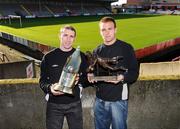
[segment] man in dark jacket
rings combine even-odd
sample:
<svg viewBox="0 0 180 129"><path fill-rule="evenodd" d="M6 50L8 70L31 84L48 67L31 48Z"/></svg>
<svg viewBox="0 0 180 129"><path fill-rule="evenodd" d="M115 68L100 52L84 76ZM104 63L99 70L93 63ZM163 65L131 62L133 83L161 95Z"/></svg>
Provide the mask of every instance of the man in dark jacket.
<svg viewBox="0 0 180 129"><path fill-rule="evenodd" d="M81 95L81 86L85 87L87 80L86 71L87 65L85 57L85 56L81 51L81 63L79 71L79 75L76 79L76 84L74 88L73 89L73 95L54 90L54 87L56 87L60 78L62 71L67 59L75 50L72 46L76 36L76 30L71 26L66 25L62 28L61 28L59 36L60 42L60 48L57 48L51 51L44 56L42 60L41 67L40 79L39 84L40 82L40 88L47 94L46 97L48 101L47 103L46 116L46 123L47 129L62 129L63 125L64 117L66 117L69 128L70 129L83 129L82 108L80 97Z"/></svg>
<svg viewBox="0 0 180 129"><path fill-rule="evenodd" d="M137 80L139 72L138 64L135 55L133 48L130 44L126 43L123 41L116 39L116 25L115 20L111 17L105 17L101 19L99 24L100 28L100 32L103 39L104 43L99 46L95 49L93 53L98 57L104 59L111 59L117 57L123 57L123 59L118 61L119 62L111 66L115 68L119 68L123 67L127 69L127 71L120 70L107 69L100 65L95 70L93 74L88 74L88 78L90 82L94 83L95 81L94 79L90 79L90 77L95 76L117 76L117 80L109 80L99 81L95 83L97 89L96 90L96 97L94 110L95 120L95 128L98 129L110 129L110 126L112 126L112 129L127 129L127 125L126 120L127 122L128 106L128 93L129 85L133 83Z"/></svg>

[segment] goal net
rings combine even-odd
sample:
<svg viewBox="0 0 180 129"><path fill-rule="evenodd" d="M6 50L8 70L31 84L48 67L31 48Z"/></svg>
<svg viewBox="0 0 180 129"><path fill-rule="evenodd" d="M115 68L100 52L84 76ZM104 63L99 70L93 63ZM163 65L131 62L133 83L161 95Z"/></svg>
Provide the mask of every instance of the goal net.
<svg viewBox="0 0 180 129"><path fill-rule="evenodd" d="M10 26L12 24L12 20L15 19L19 19L19 23L20 27L22 27L22 23L21 16L12 15L8 15L9 22Z"/></svg>

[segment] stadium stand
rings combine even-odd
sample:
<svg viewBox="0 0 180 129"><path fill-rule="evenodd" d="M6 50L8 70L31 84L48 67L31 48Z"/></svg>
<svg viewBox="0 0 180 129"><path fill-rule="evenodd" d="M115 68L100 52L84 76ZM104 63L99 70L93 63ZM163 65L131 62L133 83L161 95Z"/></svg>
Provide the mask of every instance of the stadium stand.
<svg viewBox="0 0 180 129"><path fill-rule="evenodd" d="M65 12L67 11L65 10L63 5L58 5L58 6L54 4L49 4L44 6L49 10L49 13L50 11L52 15L57 16L66 16L69 15Z"/></svg>
<svg viewBox="0 0 180 129"><path fill-rule="evenodd" d="M19 15L23 16L27 15L26 11L25 13L24 10L17 4L0 4L0 10L3 16L14 15Z"/></svg>
<svg viewBox="0 0 180 129"><path fill-rule="evenodd" d="M42 5L40 4L41 5L35 4L23 4L22 6L32 15L34 15L38 17L46 17L51 16L51 12L50 14L49 10L47 10L47 7L46 9L43 3Z"/></svg>
<svg viewBox="0 0 180 129"><path fill-rule="evenodd" d="M21 16L23 17L27 17L31 16L35 17L39 17L66 16L85 15L91 15L106 14L110 14L111 12L110 3L116 1L114 0L98 0L88 1L84 0L78 1L80 0L73 1L75 0L70 1L66 2L68 1L49 0L41 0L37 1L33 0L25 0L27 1L21 0L0 0L0 13L2 16L15 15Z"/></svg>
<svg viewBox="0 0 180 129"><path fill-rule="evenodd" d="M131 13L144 13L149 14L147 13L152 14L172 14L179 15L180 11L180 1L178 0L127 0L127 4L126 4L122 7L116 9L120 12ZM125 11L122 11L122 9L125 9Z"/></svg>
<svg viewBox="0 0 180 129"><path fill-rule="evenodd" d="M2 16L6 17L9 15L16 15L24 17L51 17L68 16L89 15L97 15L110 14L112 13L110 4L115 1L118 1L116 0L94 0L90 1L84 0L71 0L67 1L63 0L62 1L56 0L25 0L0 0L0 16ZM125 12L122 8L117 12L132 13L140 13L161 14L172 14L179 15L180 13L180 1L178 0L127 0L127 4L123 6L123 9L125 8Z"/></svg>

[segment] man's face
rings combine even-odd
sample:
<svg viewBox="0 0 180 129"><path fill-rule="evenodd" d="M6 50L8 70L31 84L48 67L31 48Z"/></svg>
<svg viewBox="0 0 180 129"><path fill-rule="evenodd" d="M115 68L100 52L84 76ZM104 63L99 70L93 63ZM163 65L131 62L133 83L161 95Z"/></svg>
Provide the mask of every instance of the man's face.
<svg viewBox="0 0 180 129"><path fill-rule="evenodd" d="M72 45L75 39L75 32L71 30L67 29L63 29L60 35L60 39L61 43L60 48L65 51L70 51L72 49Z"/></svg>
<svg viewBox="0 0 180 129"><path fill-rule="evenodd" d="M106 23L102 22L100 24L100 33L104 41L104 44L109 45L113 44L115 42L116 38L115 36L116 32L116 28L114 26L113 22L104 22Z"/></svg>

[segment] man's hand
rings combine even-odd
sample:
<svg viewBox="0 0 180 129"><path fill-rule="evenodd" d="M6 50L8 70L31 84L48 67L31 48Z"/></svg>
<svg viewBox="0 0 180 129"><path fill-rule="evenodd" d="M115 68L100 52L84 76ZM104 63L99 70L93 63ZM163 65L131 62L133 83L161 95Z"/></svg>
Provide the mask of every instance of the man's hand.
<svg viewBox="0 0 180 129"><path fill-rule="evenodd" d="M88 80L90 83L98 82L96 80L92 79L94 76L94 74L93 73L89 73L87 74Z"/></svg>
<svg viewBox="0 0 180 129"><path fill-rule="evenodd" d="M59 95L63 95L65 93L58 91L54 90L54 87L60 84L56 83L52 85L51 84L50 89L51 93L56 96Z"/></svg>
<svg viewBox="0 0 180 129"><path fill-rule="evenodd" d="M106 81L104 82L108 82L116 84L123 81L124 80L124 76L120 74L120 75L117 76L117 81Z"/></svg>
<svg viewBox="0 0 180 129"><path fill-rule="evenodd" d="M79 80L79 76L81 75L77 74L75 78L75 85L78 84Z"/></svg>

